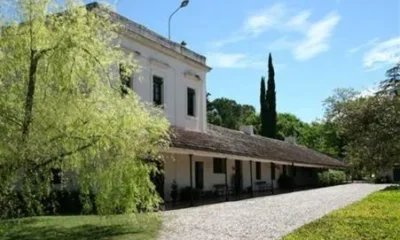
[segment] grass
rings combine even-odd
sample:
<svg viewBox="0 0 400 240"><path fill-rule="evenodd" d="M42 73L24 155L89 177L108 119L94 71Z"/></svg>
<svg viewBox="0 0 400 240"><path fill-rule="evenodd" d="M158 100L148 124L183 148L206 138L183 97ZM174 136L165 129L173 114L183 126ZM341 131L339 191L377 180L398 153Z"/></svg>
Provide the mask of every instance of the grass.
<svg viewBox="0 0 400 240"><path fill-rule="evenodd" d="M344 240L348 239L355 240L400 240L400 187L390 187L386 189L372 194L362 200L342 209L333 212L316 221L309 223L283 238L285 240L297 240L301 239L314 240Z"/></svg>
<svg viewBox="0 0 400 240"><path fill-rule="evenodd" d="M12 220L0 220L0 239L9 240L71 240L125 240L138 239L142 240L154 239L157 235L157 233L161 226L161 220L159 216L155 214L139 214L135 215L96 216L92 215L88 216L65 216L43 217L35 217Z"/></svg>

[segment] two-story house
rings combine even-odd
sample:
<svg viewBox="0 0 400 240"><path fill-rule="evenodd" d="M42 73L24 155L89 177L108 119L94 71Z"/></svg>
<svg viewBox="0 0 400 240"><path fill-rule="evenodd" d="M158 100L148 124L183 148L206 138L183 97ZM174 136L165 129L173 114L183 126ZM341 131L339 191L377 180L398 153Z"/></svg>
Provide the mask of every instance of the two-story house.
<svg viewBox="0 0 400 240"><path fill-rule="evenodd" d="M227 194L229 189L256 190L260 182L264 183L274 188L278 187L277 180L280 175L284 173L291 174L298 185L311 183L316 169L343 168L344 164L323 154L302 146L254 135L252 126L245 126L239 131L232 130L208 124L206 110L207 74L211 69L206 63L205 57L188 49L184 46L169 40L153 31L118 14L113 13L118 20L125 26L126 30L121 36L121 44L126 51L135 53L138 61L141 66L141 72L134 75L131 80L131 87L140 96L143 101L152 102L163 107L165 115L168 119L175 133L172 139L172 146L164 155L164 197L166 201L170 200L171 186L175 180L179 189L186 187L208 191L225 190L223 194Z"/></svg>

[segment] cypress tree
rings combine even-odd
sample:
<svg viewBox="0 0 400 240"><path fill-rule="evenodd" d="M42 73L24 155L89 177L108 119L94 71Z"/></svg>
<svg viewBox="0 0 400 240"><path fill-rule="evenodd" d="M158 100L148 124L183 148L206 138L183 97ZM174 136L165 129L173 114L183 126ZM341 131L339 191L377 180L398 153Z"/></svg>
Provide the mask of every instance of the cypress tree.
<svg viewBox="0 0 400 240"><path fill-rule="evenodd" d="M261 78L260 97L260 114L261 130L260 134L263 136L267 136L267 130L268 126L267 117L267 108L266 95L265 78L263 77Z"/></svg>
<svg viewBox="0 0 400 240"><path fill-rule="evenodd" d="M266 96L267 115L266 118L267 125L266 132L266 136L270 138L277 138L277 121L276 102L275 81L274 79L275 75L274 68L273 66L271 53L269 54L268 65L268 86Z"/></svg>

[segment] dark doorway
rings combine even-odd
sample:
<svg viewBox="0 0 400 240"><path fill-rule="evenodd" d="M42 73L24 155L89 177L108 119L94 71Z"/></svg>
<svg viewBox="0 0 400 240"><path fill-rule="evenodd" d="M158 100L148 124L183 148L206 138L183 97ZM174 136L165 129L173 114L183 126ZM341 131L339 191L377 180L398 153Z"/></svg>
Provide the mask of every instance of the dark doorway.
<svg viewBox="0 0 400 240"><path fill-rule="evenodd" d="M234 184L235 192L236 194L240 194L242 192L243 186L243 176L242 165L242 161L238 160L235 160L235 167Z"/></svg>
<svg viewBox="0 0 400 240"><path fill-rule="evenodd" d="M203 189L204 187L204 163L202 162L195 162L195 188L198 189Z"/></svg>
<svg viewBox="0 0 400 240"><path fill-rule="evenodd" d="M400 166L398 167L394 167L393 172L393 178L394 182L400 182Z"/></svg>

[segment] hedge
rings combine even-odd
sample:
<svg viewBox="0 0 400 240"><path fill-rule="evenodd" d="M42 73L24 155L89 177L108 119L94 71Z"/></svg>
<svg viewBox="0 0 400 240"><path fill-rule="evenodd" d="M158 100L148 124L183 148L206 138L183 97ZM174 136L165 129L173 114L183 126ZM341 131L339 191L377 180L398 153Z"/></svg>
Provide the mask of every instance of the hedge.
<svg viewBox="0 0 400 240"><path fill-rule="evenodd" d="M346 181L346 176L344 172L343 171L335 170L329 170L327 171L326 171L318 173L318 184L321 186L331 186L335 185L342 184Z"/></svg>

